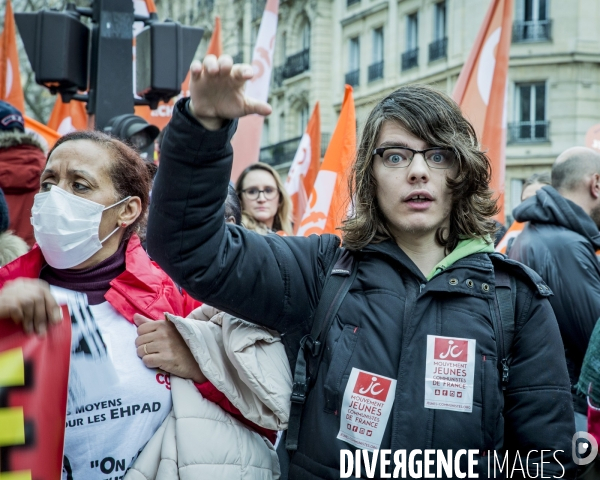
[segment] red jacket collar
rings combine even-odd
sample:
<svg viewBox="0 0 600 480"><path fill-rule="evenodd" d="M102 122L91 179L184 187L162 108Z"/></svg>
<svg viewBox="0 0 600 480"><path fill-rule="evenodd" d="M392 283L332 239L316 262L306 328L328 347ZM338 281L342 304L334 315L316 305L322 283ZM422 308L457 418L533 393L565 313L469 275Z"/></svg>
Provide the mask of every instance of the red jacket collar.
<svg viewBox="0 0 600 480"><path fill-rule="evenodd" d="M186 316L199 304L180 291L174 283L145 252L137 235L133 235L129 240L126 251L126 270L111 282L111 287L105 296L106 300L129 321L133 323L133 314L138 313L152 319L163 319L165 311L180 316ZM20 278L39 278L41 270L46 263L39 247L35 245L30 251L0 269L0 288L8 281Z"/></svg>

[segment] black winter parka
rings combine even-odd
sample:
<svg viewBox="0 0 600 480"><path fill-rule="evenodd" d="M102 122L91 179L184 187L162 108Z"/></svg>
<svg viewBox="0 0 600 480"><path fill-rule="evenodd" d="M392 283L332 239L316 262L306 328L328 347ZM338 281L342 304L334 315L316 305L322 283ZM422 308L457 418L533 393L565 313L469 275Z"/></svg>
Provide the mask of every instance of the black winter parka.
<svg viewBox="0 0 600 480"><path fill-rule="evenodd" d="M500 256L493 263L489 254L475 254L462 259L429 281L395 243L388 241L368 246L356 254L359 262L358 273L327 336L326 348L315 385L307 398L300 432L299 447L292 459L289 478L311 480L340 478L340 450L355 448L335 437L345 424L340 417L342 400L351 370L355 368L397 380L392 410L380 449L434 449L477 449L479 478L486 478L489 450L508 450L512 458L518 450L524 460L530 450L538 450L529 457L539 459L543 452L544 475L572 478L571 446L574 424L568 378L559 331L547 297L551 292L534 272ZM208 132L193 119L181 100L176 106L164 138L159 171L154 186L147 237L149 253L173 279L196 298L239 317L279 331L283 338L298 338L309 331L326 277L339 248L339 239L332 235L301 237L264 236L224 223L224 202L231 170L232 152L230 141L237 123L229 121L220 131ZM473 409L470 413L424 408L425 363L428 334L476 340ZM509 382L503 394L498 367L498 349L490 311L494 307L495 265L517 278L516 333L511 353Z"/></svg>
<svg viewBox="0 0 600 480"><path fill-rule="evenodd" d="M521 222L529 222L514 242L509 252L509 257L525 264L537 272L551 288L554 295L549 299L555 313L563 340L568 370L572 386L578 381L584 356L594 327L600 315L600 263L595 253L600 247L600 233L597 226L581 207L562 196L551 186L545 186L517 207L514 211L515 218ZM587 415L587 403L585 398L573 391L574 410Z"/></svg>

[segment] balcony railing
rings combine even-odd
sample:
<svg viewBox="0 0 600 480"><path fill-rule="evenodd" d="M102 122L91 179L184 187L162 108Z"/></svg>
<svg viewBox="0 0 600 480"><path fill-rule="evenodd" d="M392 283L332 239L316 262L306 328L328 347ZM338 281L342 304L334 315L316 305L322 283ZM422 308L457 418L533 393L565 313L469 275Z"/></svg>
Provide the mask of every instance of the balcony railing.
<svg viewBox="0 0 600 480"><path fill-rule="evenodd" d="M252 21L255 21L261 19L264 12L265 7L266 3L266 0L252 0Z"/></svg>
<svg viewBox="0 0 600 480"><path fill-rule="evenodd" d="M407 70L418 66L418 55L419 49L415 48L411 50L408 50L401 55L401 61L402 71Z"/></svg>
<svg viewBox="0 0 600 480"><path fill-rule="evenodd" d="M306 49L302 51L288 57L287 57L283 71L283 79L291 78L305 71L309 70L310 66L310 49Z"/></svg>
<svg viewBox="0 0 600 480"><path fill-rule="evenodd" d="M442 58L446 58L447 54L447 37L436 40L429 44L429 62L431 62Z"/></svg>
<svg viewBox="0 0 600 480"><path fill-rule="evenodd" d="M232 57L234 65L235 64L243 63L244 58L243 57L243 52L241 51Z"/></svg>
<svg viewBox="0 0 600 480"><path fill-rule="evenodd" d="M261 148L260 153L259 161L274 166L276 166L292 162L299 145L302 137L296 137L282 142ZM321 158L325 154L330 138L330 134L322 133L321 136Z"/></svg>
<svg viewBox="0 0 600 480"><path fill-rule="evenodd" d="M375 80L383 78L384 70L384 62L383 60L381 61L373 64L368 67L368 81L371 82Z"/></svg>
<svg viewBox="0 0 600 480"><path fill-rule="evenodd" d="M515 21L513 25L513 32L512 39L513 43L528 42L533 42L548 41L552 39L551 32L552 21L548 18L547 20L525 21Z"/></svg>
<svg viewBox="0 0 600 480"><path fill-rule="evenodd" d="M347 84L353 87L358 86L359 84L360 70L356 69L345 74L345 84Z"/></svg>
<svg viewBox="0 0 600 480"><path fill-rule="evenodd" d="M347 0L347 7L348 7L354 4L360 3L361 0Z"/></svg>
<svg viewBox="0 0 600 480"><path fill-rule="evenodd" d="M510 123L508 126L508 143L518 143L541 142L545 142L549 141L549 129L550 121L536 121L534 122L520 122Z"/></svg>

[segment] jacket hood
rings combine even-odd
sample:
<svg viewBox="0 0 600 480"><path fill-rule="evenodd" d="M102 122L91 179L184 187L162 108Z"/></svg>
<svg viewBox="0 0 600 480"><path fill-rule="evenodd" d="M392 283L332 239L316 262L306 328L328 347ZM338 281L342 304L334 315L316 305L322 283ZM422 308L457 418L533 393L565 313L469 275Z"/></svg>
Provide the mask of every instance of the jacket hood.
<svg viewBox="0 0 600 480"><path fill-rule="evenodd" d="M562 196L552 186L546 186L536 192L536 195L526 200L513 210L513 214L515 219L520 222L524 222L529 221L535 223L548 224L560 226L575 232L581 235L590 241L596 249L600 249L600 233L597 226L588 214L578 205Z"/></svg>
<svg viewBox="0 0 600 480"><path fill-rule="evenodd" d="M11 147L23 145L30 145L36 147L44 153L45 151L42 145L32 134L15 131L8 132L4 132L0 133L0 149L10 148Z"/></svg>
<svg viewBox="0 0 600 480"><path fill-rule="evenodd" d="M480 253L489 253L494 252L494 248L493 243L487 241L482 238L474 238L470 239L464 239L459 241L455 249L434 267L434 268L427 276L427 280L431 280L434 276L443 271L461 259L473 254Z"/></svg>

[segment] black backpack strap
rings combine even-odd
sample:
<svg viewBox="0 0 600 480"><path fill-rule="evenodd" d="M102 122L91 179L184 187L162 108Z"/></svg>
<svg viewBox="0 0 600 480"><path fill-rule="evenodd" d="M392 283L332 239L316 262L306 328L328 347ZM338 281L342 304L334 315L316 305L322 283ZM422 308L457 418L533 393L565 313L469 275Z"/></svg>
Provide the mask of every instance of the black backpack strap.
<svg viewBox="0 0 600 480"><path fill-rule="evenodd" d="M516 290L516 282L513 276L501 270L495 270L496 283L495 292L495 307L496 312L492 311L492 317L497 312L499 315L499 322L495 322L497 326L497 341L499 345L500 359L502 370L502 385L504 390L507 386L509 377L509 358L515 334Z"/></svg>
<svg viewBox="0 0 600 480"><path fill-rule="evenodd" d="M316 359L313 364L311 360L311 369L316 377L324 349L322 348L327 334L343 300L356 276L357 270L357 265L351 252L343 248L338 258L324 285L322 293L314 315L311 333L302 338L295 366L291 399L291 407L286 440L286 449L293 451L297 450L302 412L312 381L307 363L308 356Z"/></svg>

